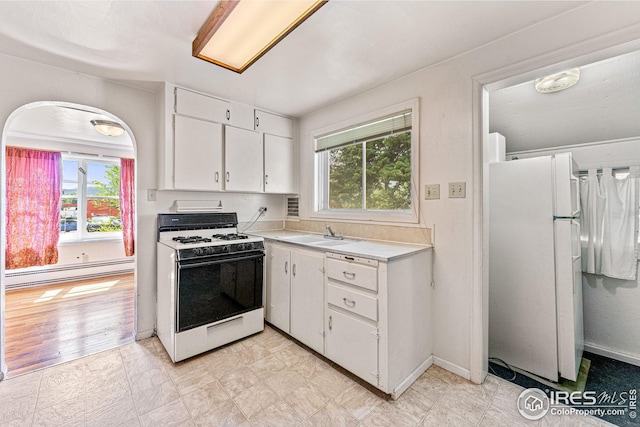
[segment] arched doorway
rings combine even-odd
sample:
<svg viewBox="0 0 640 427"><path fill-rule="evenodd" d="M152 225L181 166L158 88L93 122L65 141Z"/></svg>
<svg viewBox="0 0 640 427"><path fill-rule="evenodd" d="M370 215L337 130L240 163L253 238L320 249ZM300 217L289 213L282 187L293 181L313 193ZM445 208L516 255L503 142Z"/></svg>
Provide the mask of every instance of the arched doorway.
<svg viewBox="0 0 640 427"><path fill-rule="evenodd" d="M0 286L2 325L0 333L0 360L10 376L57 364L133 341L136 327L135 273L136 257L131 250L135 236L135 215L127 218L124 228L120 213L135 212L135 169L136 147L134 136L126 123L111 113L93 107L63 102L44 101L27 104L15 110L7 119L2 137L2 200L6 200L11 183L7 181L7 147L57 153L60 166L59 180L60 220L56 259L47 261L45 265L13 264L6 270L6 252L2 253L1 271L3 280ZM32 292L21 303L31 304L22 314L21 325L35 334L45 334L48 342L58 340L59 345L36 349L37 356L28 350L34 341L20 338L14 343L7 331L12 322L7 292L13 293L15 289L28 289ZM101 328L89 327L97 322L95 317L84 319L77 316L99 316L96 300L107 298L117 288L120 292L118 300L125 294L129 301L123 300L127 313L118 313L123 307L104 307L114 320L109 320L103 314ZM23 319L35 310L42 313L44 304L59 304L47 314L58 318L41 318L30 325ZM123 132L116 136L97 133L96 121L111 122ZM121 207L120 182L128 183L133 195ZM9 207L3 202L1 215L6 225ZM7 248L7 227L2 232L2 246ZM28 357L40 361L29 369ZM64 312L74 305L73 314ZM111 328L109 321L119 323ZM68 282L70 286L57 286Z"/></svg>

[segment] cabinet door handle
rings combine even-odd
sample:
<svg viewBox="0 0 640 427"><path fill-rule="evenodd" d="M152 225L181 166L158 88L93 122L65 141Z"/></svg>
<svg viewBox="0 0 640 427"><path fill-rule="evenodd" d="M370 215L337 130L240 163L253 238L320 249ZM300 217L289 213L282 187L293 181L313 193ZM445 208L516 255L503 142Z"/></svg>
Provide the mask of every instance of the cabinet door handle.
<svg viewBox="0 0 640 427"><path fill-rule="evenodd" d="M228 108L226 111L226 119L229 120L230 120L230 111Z"/></svg>
<svg viewBox="0 0 640 427"><path fill-rule="evenodd" d="M355 279L356 275L356 273L351 272L343 271L343 276L344 274L345 278L352 280Z"/></svg>
<svg viewBox="0 0 640 427"><path fill-rule="evenodd" d="M228 172L226 172L226 182L229 182L230 177L230 173Z"/></svg>
<svg viewBox="0 0 640 427"><path fill-rule="evenodd" d="M265 185L268 185L268 174L265 174Z"/></svg>
<svg viewBox="0 0 640 427"><path fill-rule="evenodd" d="M256 120L256 128L260 127L259 126L259 117L256 117L255 122Z"/></svg>
<svg viewBox="0 0 640 427"><path fill-rule="evenodd" d="M292 272L293 276L296 276L296 264L293 264L292 268Z"/></svg>
<svg viewBox="0 0 640 427"><path fill-rule="evenodd" d="M219 172L215 172L215 182L218 183L219 181Z"/></svg>
<svg viewBox="0 0 640 427"><path fill-rule="evenodd" d="M344 299L343 297L343 301L345 305L352 308L355 307L356 303L356 301L354 300L350 300L345 297Z"/></svg>
<svg viewBox="0 0 640 427"><path fill-rule="evenodd" d="M329 316L329 329L331 332L332 328L332 316Z"/></svg>
<svg viewBox="0 0 640 427"><path fill-rule="evenodd" d="M288 275L288 261L285 261L284 270L286 275L287 273Z"/></svg>

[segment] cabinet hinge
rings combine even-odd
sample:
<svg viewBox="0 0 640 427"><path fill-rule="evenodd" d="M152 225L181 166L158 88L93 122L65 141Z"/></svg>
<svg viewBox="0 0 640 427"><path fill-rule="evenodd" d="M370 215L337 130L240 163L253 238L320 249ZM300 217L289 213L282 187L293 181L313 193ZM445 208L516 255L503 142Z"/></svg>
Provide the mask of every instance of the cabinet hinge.
<svg viewBox="0 0 640 427"><path fill-rule="evenodd" d="M371 332L371 334L376 338L374 339L379 340L380 336L378 330L374 331Z"/></svg>
<svg viewBox="0 0 640 427"><path fill-rule="evenodd" d="M376 372L371 371L370 374L374 377L379 380L379 374L380 373Z"/></svg>

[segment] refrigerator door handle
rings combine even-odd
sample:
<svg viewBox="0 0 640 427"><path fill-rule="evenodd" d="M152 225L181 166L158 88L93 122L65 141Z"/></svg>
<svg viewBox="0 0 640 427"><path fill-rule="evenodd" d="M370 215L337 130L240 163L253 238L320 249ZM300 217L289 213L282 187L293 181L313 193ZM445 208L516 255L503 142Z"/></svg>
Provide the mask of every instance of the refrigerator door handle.
<svg viewBox="0 0 640 427"><path fill-rule="evenodd" d="M577 209L572 212L572 217L577 217L580 213L581 209L580 202L580 185L579 178L573 175L571 175L570 180L570 185L575 187L573 193L574 198L575 197L576 208Z"/></svg>

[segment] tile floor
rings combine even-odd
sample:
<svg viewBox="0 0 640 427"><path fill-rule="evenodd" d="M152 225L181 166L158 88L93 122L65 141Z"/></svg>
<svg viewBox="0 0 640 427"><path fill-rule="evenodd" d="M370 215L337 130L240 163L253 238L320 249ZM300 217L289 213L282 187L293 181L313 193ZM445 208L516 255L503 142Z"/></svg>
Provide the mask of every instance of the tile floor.
<svg viewBox="0 0 640 427"><path fill-rule="evenodd" d="M520 416L515 405L521 387L491 376L480 387L433 365L396 401L391 401L308 351L274 329L267 327L264 332L233 344L177 364L172 363L158 339L152 338L53 367L0 382L0 426L278 426L440 426L603 426L607 424L593 418L546 416L538 422L529 422Z"/></svg>

